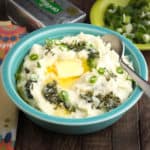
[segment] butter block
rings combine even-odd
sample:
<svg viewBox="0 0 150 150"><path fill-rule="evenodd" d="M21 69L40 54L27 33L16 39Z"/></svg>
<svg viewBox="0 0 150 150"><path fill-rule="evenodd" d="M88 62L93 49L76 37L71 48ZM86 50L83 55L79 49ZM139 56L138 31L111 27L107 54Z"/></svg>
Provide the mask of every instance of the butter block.
<svg viewBox="0 0 150 150"><path fill-rule="evenodd" d="M76 77L82 75L84 71L84 68L82 66L82 61L78 59L73 59L75 60L61 60L56 63L56 70L59 78L63 78Z"/></svg>

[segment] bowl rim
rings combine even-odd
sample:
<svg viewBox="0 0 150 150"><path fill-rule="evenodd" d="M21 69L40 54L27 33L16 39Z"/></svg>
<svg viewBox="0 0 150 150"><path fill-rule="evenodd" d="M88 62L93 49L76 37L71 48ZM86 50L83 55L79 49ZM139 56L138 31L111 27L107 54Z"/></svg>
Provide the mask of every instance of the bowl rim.
<svg viewBox="0 0 150 150"><path fill-rule="evenodd" d="M13 84L12 79L9 75L11 71L11 62L15 61L15 58L17 58L17 49L20 49L28 43L31 39L36 38L37 35L42 36L49 34L51 32L57 32L57 34L59 30L74 30L72 29L78 30L78 34L79 33L84 29L88 31L99 32L102 34L108 33L113 34L121 38L126 45L127 48L132 49L133 53L140 61L138 61L138 65L142 67L139 70L139 74L144 78L142 79L148 80L148 69L147 64L144 57L140 51L127 39L123 36L116 32L109 29L107 29L103 27L98 27L94 25L83 23L74 23L70 24L59 24L45 27L32 32L22 38L8 53L2 64L1 71L1 73L2 83L7 94L16 106L31 117L50 123L62 125L73 126L77 126L94 124L107 121L120 116L130 109L139 99L143 93L143 91L137 86L128 99L119 106L109 112L95 116L91 117L83 118L66 118L50 115L44 113L39 111L28 104L22 99L13 87Z"/></svg>

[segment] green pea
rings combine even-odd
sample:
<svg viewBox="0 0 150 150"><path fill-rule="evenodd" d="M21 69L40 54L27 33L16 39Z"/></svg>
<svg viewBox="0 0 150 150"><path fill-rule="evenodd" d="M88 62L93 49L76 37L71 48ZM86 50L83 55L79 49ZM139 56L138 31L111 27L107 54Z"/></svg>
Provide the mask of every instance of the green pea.
<svg viewBox="0 0 150 150"><path fill-rule="evenodd" d="M133 79L128 75L127 74L126 80L133 81Z"/></svg>
<svg viewBox="0 0 150 150"><path fill-rule="evenodd" d="M63 101L65 102L69 100L69 96L67 91L63 90L59 93L59 98Z"/></svg>
<svg viewBox="0 0 150 150"><path fill-rule="evenodd" d="M37 67L40 68L41 68L41 65L38 61L37 63Z"/></svg>
<svg viewBox="0 0 150 150"><path fill-rule="evenodd" d="M34 53L29 56L30 60L34 60L33 61L38 59L38 55Z"/></svg>
<svg viewBox="0 0 150 150"><path fill-rule="evenodd" d="M123 15L123 22L127 24L131 22L131 16L125 15Z"/></svg>
<svg viewBox="0 0 150 150"><path fill-rule="evenodd" d="M95 68L96 66L96 59L92 58L89 58L87 62L88 66L91 68Z"/></svg>
<svg viewBox="0 0 150 150"><path fill-rule="evenodd" d="M116 68L116 72L120 74L123 74L124 71L122 67L121 68L120 66Z"/></svg>
<svg viewBox="0 0 150 150"><path fill-rule="evenodd" d="M63 43L62 43L59 45L61 50L65 50L63 49L69 50L67 44Z"/></svg>
<svg viewBox="0 0 150 150"><path fill-rule="evenodd" d="M99 68L98 71L99 74L102 75L104 74L105 70L105 68Z"/></svg>
<svg viewBox="0 0 150 150"><path fill-rule="evenodd" d="M90 76L89 82L91 83L95 83L97 80L97 76L92 76L91 78Z"/></svg>

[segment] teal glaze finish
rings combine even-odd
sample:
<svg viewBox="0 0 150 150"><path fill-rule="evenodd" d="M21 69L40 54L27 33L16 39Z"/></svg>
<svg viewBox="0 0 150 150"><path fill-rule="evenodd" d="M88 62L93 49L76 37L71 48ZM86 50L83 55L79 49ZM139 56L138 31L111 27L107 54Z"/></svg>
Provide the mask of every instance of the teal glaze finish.
<svg viewBox="0 0 150 150"><path fill-rule="evenodd" d="M65 134L86 134L96 132L96 131L101 130L109 126L119 120L122 116L119 116L112 119L108 121L100 122L102 123L97 123L93 125L94 124L86 125L82 125L76 126L78 125L73 125L68 127L67 125L61 125L61 128L60 125L51 123L51 124L48 123L44 121L40 121L35 118L28 115L27 114L27 118L28 118L34 122L35 123L41 126L41 127L51 131L57 132Z"/></svg>
<svg viewBox="0 0 150 150"><path fill-rule="evenodd" d="M72 133L76 134L93 132L109 126L117 120L135 104L139 99L143 93L141 89L137 86L135 87L133 92L125 102L118 107L109 112L93 117L84 118L80 119L72 119L62 118L45 114L37 110L29 105L21 99L16 90L15 74L19 66L23 59L30 49L34 43L38 43L42 44L48 38L61 38L65 36L71 35L75 35L81 32L96 35L113 34L117 36L124 42L126 47L125 50L125 54L129 56L134 65L136 71L143 79L148 80L148 71L146 62L141 52L128 40L122 36L118 33L101 27L97 27L93 25L81 23L77 23L75 24L65 24L49 26L38 30L31 33L27 35L18 42L8 53L2 65L2 81L5 89L10 98L16 105L20 109L28 115L33 121L42 126L51 130L58 132ZM74 128L74 131L71 130Z"/></svg>

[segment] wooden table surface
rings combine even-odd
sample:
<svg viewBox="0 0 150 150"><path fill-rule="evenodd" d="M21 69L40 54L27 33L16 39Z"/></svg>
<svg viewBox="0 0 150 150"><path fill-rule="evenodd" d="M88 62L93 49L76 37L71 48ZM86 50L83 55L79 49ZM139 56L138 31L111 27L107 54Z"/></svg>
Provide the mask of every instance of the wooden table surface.
<svg viewBox="0 0 150 150"><path fill-rule="evenodd" d="M20 113L19 118L19 122L17 136L16 146L16 150L150 150L150 99L143 95L140 99L138 103L123 116L118 122L107 128L101 131L94 133L86 135L66 135L54 133L46 130L36 125L26 118L26 116L22 113ZM88 1L80 0L70 0L75 4L83 10L88 13L94 1L95 0L86 0ZM144 54L150 70L150 51L141 52ZM4 13L5 11L3 6L1 9L0 18L4 18L5 14ZM0 6L4 5L3 4L2 0L0 0ZM88 16L86 22L89 22Z"/></svg>

